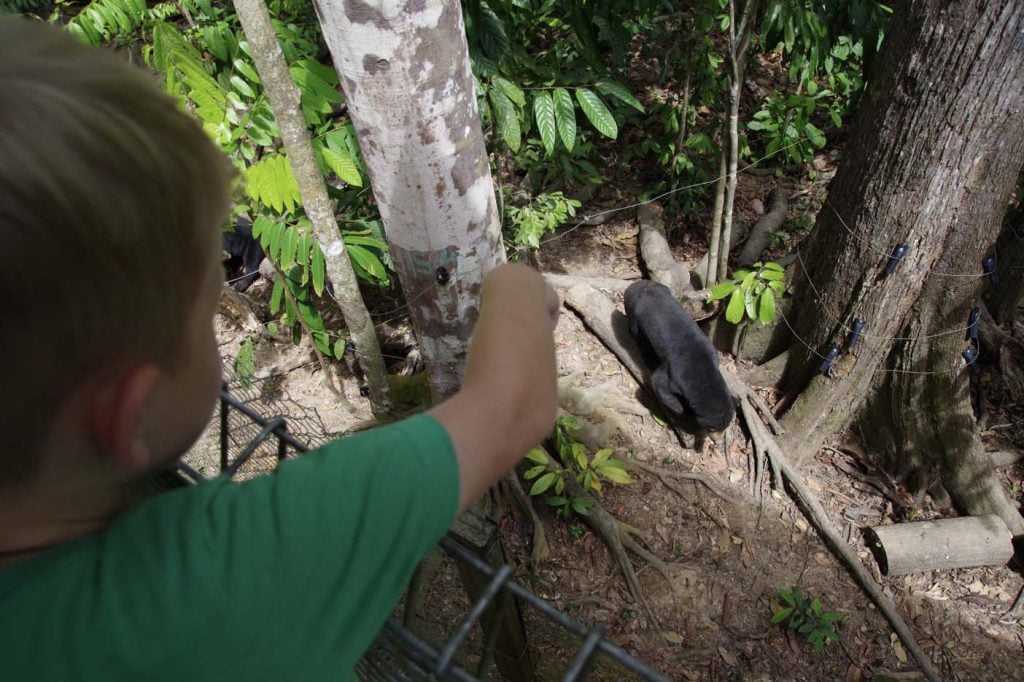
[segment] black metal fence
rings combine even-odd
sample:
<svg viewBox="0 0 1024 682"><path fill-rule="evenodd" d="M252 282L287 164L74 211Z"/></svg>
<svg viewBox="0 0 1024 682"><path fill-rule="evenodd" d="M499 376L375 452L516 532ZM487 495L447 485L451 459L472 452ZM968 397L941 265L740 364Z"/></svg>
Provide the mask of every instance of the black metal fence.
<svg viewBox="0 0 1024 682"><path fill-rule="evenodd" d="M440 542L441 554L421 565L432 585L438 583L435 572L441 562L455 568L459 578L451 583L461 587L428 604L430 611L443 611L442 624L423 633L409 625L417 619L410 611L419 597L408 593L355 670L360 680L451 680L464 681L498 679L531 680L663 680L667 679L604 638L603 627L586 628L512 580L512 566L496 564L497 532L489 521L478 519L468 526L470 531L456 529ZM289 430L288 420L282 415L266 417L225 390L221 394L218 441L220 475L245 478L272 470L278 461L306 452L311 443L323 442L323 434L306 433L302 439ZM198 482L209 475L181 461L177 474L191 482ZM544 647L530 646L530 640L542 640ZM462 604L451 593L459 593Z"/></svg>

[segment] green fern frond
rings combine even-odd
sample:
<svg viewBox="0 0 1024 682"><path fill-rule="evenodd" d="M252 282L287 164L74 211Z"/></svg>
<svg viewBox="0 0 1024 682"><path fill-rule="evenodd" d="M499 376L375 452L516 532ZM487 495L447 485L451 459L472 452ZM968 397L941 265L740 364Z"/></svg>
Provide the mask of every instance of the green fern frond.
<svg viewBox="0 0 1024 682"><path fill-rule="evenodd" d="M148 17L148 10L145 0L94 0L67 23L67 30L84 41L93 44L99 44L129 38L137 29L145 24Z"/></svg>
<svg viewBox="0 0 1024 682"><path fill-rule="evenodd" d="M287 159L284 155L276 154L265 157L245 170L246 192L251 198L279 212L294 209L301 201L298 185Z"/></svg>

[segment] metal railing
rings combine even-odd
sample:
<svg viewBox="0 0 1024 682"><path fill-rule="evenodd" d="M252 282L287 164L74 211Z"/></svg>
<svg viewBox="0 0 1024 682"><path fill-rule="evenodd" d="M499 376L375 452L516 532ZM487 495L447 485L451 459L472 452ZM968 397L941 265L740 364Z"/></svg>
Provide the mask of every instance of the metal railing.
<svg viewBox="0 0 1024 682"><path fill-rule="evenodd" d="M444 632L439 643L409 627L409 612L402 623L394 616L388 620L374 644L357 665L356 674L362 680L454 680L462 682L491 679L540 680L632 679L662 681L667 679L605 638L603 626L586 628L512 580L512 566L492 564L480 557L494 558L481 547L498 544L492 523L485 533L494 536L482 541L466 540L467 534L453 531L439 543L444 556L457 567L463 586L474 595L461 617L446 617L447 630L454 625L454 632ZM267 417L222 389L219 416L219 468L222 475L246 477L247 466L265 472L284 459L306 452L310 448L289 431L285 416ZM522 626L524 616L546 643L560 642L564 660L554 661L549 646L533 666L531 662L526 631ZM182 461L176 472L180 484L199 481L206 477ZM516 645L509 645L507 636L502 651L502 632L519 627L522 640ZM408 594L401 608L411 608ZM445 599L444 607L450 607L451 599ZM237 438L239 432L246 432L245 438ZM578 643L565 645L566 639ZM476 667L474 674L465 670Z"/></svg>

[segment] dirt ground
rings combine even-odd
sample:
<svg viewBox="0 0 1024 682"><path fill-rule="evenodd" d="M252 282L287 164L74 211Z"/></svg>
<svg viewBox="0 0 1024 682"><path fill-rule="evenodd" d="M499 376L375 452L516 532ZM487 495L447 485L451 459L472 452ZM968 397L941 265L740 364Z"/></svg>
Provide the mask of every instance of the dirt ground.
<svg viewBox="0 0 1024 682"><path fill-rule="evenodd" d="M686 484L679 495L645 474L633 485L609 486L600 503L617 518L643 531L647 548L670 565L672 584L637 557L631 557L658 621L654 625L634 601L603 543L582 520L560 521L541 502L534 502L548 533L552 556L533 573L529 569L531 529L525 519L511 513L500 521L506 550L516 563L518 581L580 622L607 626L609 638L673 680L808 680L917 679L915 665L890 627L784 491L772 490L766 479L759 504L750 493L745 432L735 422L726 439L709 444L700 454L682 446L673 434L643 410L620 414L626 431L609 439L618 456L705 474L727 489L738 502L725 501L701 486ZM849 449L826 449L802 472L832 519L896 605L945 680L1020 680L1024 641L1024 621L1002 619L1023 584L1019 574L1006 567L924 573L896 579L882 577L861 536L863 527L891 522L906 510L848 473L859 466ZM371 417L354 378L341 371L341 384L352 409L345 408L323 385L323 374L305 348L264 339L256 342L256 375L280 372L271 381L275 389L301 405L315 408L328 431L341 431ZM632 279L639 278L634 211L626 209L602 225L562 231L541 249L540 266L552 273ZM640 387L571 311L564 308L556 333L560 382L587 394L630 401L643 396ZM821 601L824 608L843 614L838 640L817 654L806 641L769 622L779 589L796 587ZM983 435L990 449L1017 452L1024 448L1019 397L1007 394L996 373L983 374L993 427ZM679 261L693 260L704 248L685 222L669 218L669 239ZM736 203L742 220L752 221L751 202L764 196L775 180L744 176ZM227 313L219 320L223 352L233 355L248 333ZM546 655L564 654L558 642L541 640L532 644L541 671ZM626 194L595 196L589 211L632 203ZM376 300L379 316L397 321L395 300ZM1021 469L1005 469L1006 484L1020 489ZM951 514L925 506L916 512L921 519ZM790 218L813 209L791 205ZM758 387L767 399L772 400L771 387ZM254 298L266 297L257 287Z"/></svg>

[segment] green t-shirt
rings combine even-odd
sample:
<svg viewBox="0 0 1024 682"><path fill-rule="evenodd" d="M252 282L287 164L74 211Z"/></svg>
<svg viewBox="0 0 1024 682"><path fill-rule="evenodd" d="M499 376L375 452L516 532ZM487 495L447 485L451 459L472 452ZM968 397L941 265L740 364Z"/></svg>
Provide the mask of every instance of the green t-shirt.
<svg viewBox="0 0 1024 682"><path fill-rule="evenodd" d="M0 569L0 679L7 681L140 680L190 682L352 680L354 664L372 642L405 587L417 562L439 541L455 517L459 497L458 470L453 447L443 427L432 417L421 415L399 423L358 434L281 464L276 473L241 484L219 479L161 495L120 515L107 530L63 545Z"/></svg>

